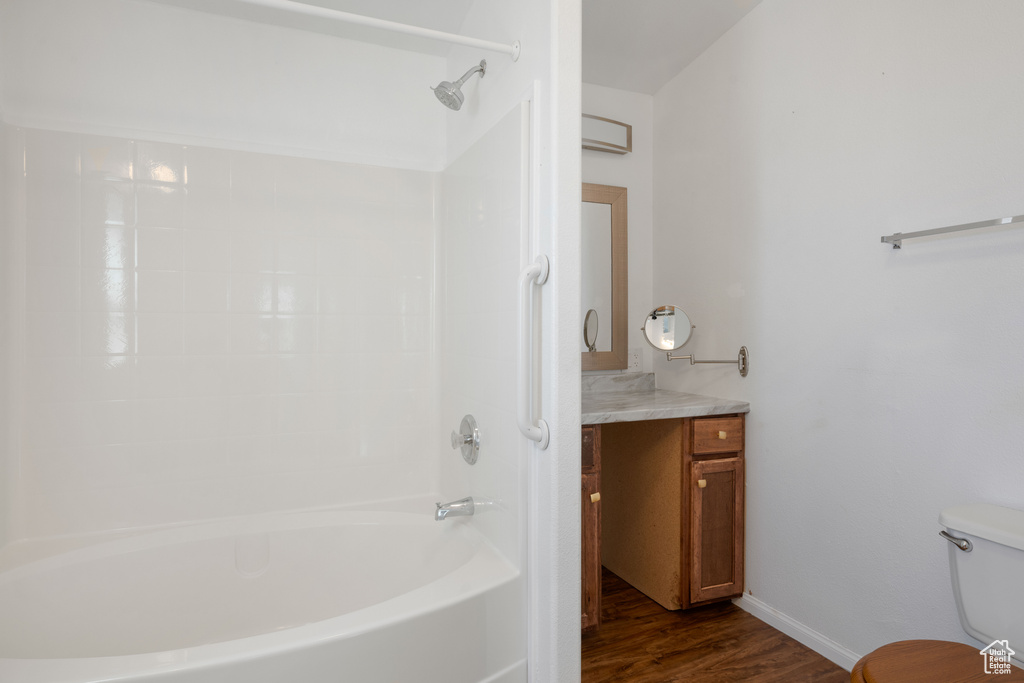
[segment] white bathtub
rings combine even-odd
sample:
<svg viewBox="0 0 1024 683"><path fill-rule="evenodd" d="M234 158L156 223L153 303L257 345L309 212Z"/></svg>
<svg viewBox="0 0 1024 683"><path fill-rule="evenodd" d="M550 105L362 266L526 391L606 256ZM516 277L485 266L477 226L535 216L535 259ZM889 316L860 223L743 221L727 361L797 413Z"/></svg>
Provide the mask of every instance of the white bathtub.
<svg viewBox="0 0 1024 683"><path fill-rule="evenodd" d="M18 566L0 574L0 683L83 683L91 681L153 681L183 683L468 683L525 681L525 637L522 631L523 580L516 570L461 519L436 523L431 515L394 512L334 511L293 513L178 527L95 544Z"/></svg>

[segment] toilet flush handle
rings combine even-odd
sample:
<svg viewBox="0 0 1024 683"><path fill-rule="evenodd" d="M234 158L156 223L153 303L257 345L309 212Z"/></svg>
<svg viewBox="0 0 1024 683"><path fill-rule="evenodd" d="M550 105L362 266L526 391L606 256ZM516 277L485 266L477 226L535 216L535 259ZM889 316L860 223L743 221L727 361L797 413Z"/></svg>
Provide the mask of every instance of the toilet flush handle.
<svg viewBox="0 0 1024 683"><path fill-rule="evenodd" d="M965 538L958 538L949 534L947 531L943 530L938 534L956 546L961 550L965 552L971 552L973 548L972 542Z"/></svg>

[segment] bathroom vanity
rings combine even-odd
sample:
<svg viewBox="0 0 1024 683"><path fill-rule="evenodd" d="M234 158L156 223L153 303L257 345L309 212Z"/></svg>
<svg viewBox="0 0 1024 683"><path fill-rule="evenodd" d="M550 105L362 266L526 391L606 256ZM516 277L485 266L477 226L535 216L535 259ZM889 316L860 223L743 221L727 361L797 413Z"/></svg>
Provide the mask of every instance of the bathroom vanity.
<svg viewBox="0 0 1024 683"><path fill-rule="evenodd" d="M744 489L744 416L749 410L748 403L699 395L655 389L653 374L584 377L582 428L583 577L583 627L586 631L600 625L601 564L668 609L683 609L743 594Z"/></svg>
<svg viewBox="0 0 1024 683"><path fill-rule="evenodd" d="M748 403L656 389L653 373L584 376L582 383L582 622L584 631L600 626L602 564L666 608L674 611L743 594L744 488L744 416L749 410ZM581 366L583 370L619 370L627 368L627 188L584 183L582 190L582 329ZM749 355L744 345L735 360L698 360L693 354L675 355L689 340L695 327L681 307L662 304L645 315L642 329L646 342L670 361L688 361L690 365L735 364L741 378L749 371Z"/></svg>

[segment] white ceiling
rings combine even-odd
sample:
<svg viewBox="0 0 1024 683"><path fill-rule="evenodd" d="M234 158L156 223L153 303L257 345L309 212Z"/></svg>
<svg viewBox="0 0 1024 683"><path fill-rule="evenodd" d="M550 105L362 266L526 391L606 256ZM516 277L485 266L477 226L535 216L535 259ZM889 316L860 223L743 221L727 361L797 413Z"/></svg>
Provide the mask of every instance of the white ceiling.
<svg viewBox="0 0 1024 683"><path fill-rule="evenodd" d="M583 0L583 82L652 95L756 6L762 0ZM285 11L256 6L235 0L150 0L155 2L354 39L428 54L445 55L450 48L445 44L321 19ZM459 31L473 0L304 0L309 4L455 33ZM476 38L501 41L506 37L481 35Z"/></svg>
<svg viewBox="0 0 1024 683"><path fill-rule="evenodd" d="M709 47L757 5L762 0L583 0L583 82L652 95Z"/></svg>

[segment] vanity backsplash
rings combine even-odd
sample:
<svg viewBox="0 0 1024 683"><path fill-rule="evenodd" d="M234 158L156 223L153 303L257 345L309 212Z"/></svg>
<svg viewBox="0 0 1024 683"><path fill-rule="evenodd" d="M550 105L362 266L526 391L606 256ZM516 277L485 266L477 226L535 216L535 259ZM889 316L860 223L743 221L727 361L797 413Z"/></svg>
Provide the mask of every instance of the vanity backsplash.
<svg viewBox="0 0 1024 683"><path fill-rule="evenodd" d="M655 390L655 373L624 373L626 374L602 375L590 375L582 377L582 390L583 394L594 393L619 392L642 392Z"/></svg>

